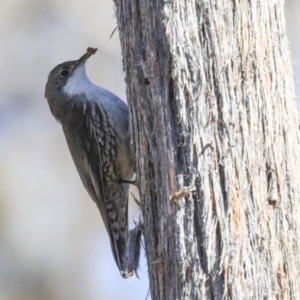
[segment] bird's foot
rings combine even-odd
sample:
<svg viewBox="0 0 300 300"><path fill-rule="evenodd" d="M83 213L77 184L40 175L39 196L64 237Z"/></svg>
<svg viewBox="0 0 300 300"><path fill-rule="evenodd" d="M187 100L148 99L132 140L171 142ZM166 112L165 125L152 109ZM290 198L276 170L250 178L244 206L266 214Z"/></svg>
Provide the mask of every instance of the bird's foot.
<svg viewBox="0 0 300 300"><path fill-rule="evenodd" d="M119 183L131 184L136 185L137 185L136 182L136 180L131 180L133 181L127 180L119 179Z"/></svg>

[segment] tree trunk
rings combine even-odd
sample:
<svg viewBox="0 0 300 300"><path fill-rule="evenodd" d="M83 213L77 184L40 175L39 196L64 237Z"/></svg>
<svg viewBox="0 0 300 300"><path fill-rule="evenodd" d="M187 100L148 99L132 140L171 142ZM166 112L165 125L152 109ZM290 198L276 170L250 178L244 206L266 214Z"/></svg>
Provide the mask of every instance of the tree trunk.
<svg viewBox="0 0 300 300"><path fill-rule="evenodd" d="M132 146L137 163L137 177L145 229L144 234L152 299L300 299L299 280L300 276L299 253L299 214L300 178L298 116L295 102L293 78L286 32L283 0L264 1L232 0L173 0L169 1L149 0L114 0L116 8L127 88L127 94L131 117Z"/></svg>

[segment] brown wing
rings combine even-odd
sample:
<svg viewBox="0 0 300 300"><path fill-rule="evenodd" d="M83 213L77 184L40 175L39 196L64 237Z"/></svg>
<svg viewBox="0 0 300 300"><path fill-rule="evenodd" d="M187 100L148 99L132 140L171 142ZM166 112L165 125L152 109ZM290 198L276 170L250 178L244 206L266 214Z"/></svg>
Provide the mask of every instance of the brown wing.
<svg viewBox="0 0 300 300"><path fill-rule="evenodd" d="M78 171L85 187L94 201L95 201L101 214L104 223L109 235L113 254L119 270L123 270L123 258L126 247L126 240L128 229L128 195L129 185L120 183L119 169L116 160L118 141L116 133L110 124L106 112L100 105L94 103L92 104L73 105L72 111L73 115L72 120L73 124L72 129L64 129L68 144ZM78 144L75 146L71 143ZM73 134L73 137L68 136ZM68 132L72 130L72 133Z"/></svg>

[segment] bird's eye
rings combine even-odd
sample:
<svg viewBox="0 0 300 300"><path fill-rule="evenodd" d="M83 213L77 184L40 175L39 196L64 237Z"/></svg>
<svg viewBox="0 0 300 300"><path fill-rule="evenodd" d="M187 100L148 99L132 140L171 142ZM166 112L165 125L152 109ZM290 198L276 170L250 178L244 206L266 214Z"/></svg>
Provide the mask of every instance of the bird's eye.
<svg viewBox="0 0 300 300"><path fill-rule="evenodd" d="M68 76L69 75L69 71L65 69L64 69L60 71L59 75L62 77Z"/></svg>

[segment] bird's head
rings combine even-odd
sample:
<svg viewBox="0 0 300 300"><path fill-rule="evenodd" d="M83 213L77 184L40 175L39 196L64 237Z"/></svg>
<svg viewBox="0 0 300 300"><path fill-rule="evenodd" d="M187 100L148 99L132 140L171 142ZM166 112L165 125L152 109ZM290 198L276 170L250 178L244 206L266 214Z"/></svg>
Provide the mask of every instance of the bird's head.
<svg viewBox="0 0 300 300"><path fill-rule="evenodd" d="M48 100L55 95L60 92L64 92L66 94L70 94L77 88L79 83L83 81L88 81L85 69L85 63L88 59L90 57L97 51L97 48L88 48L86 53L77 60L73 61L68 61L58 65L49 73L48 79L45 90L45 96Z"/></svg>

